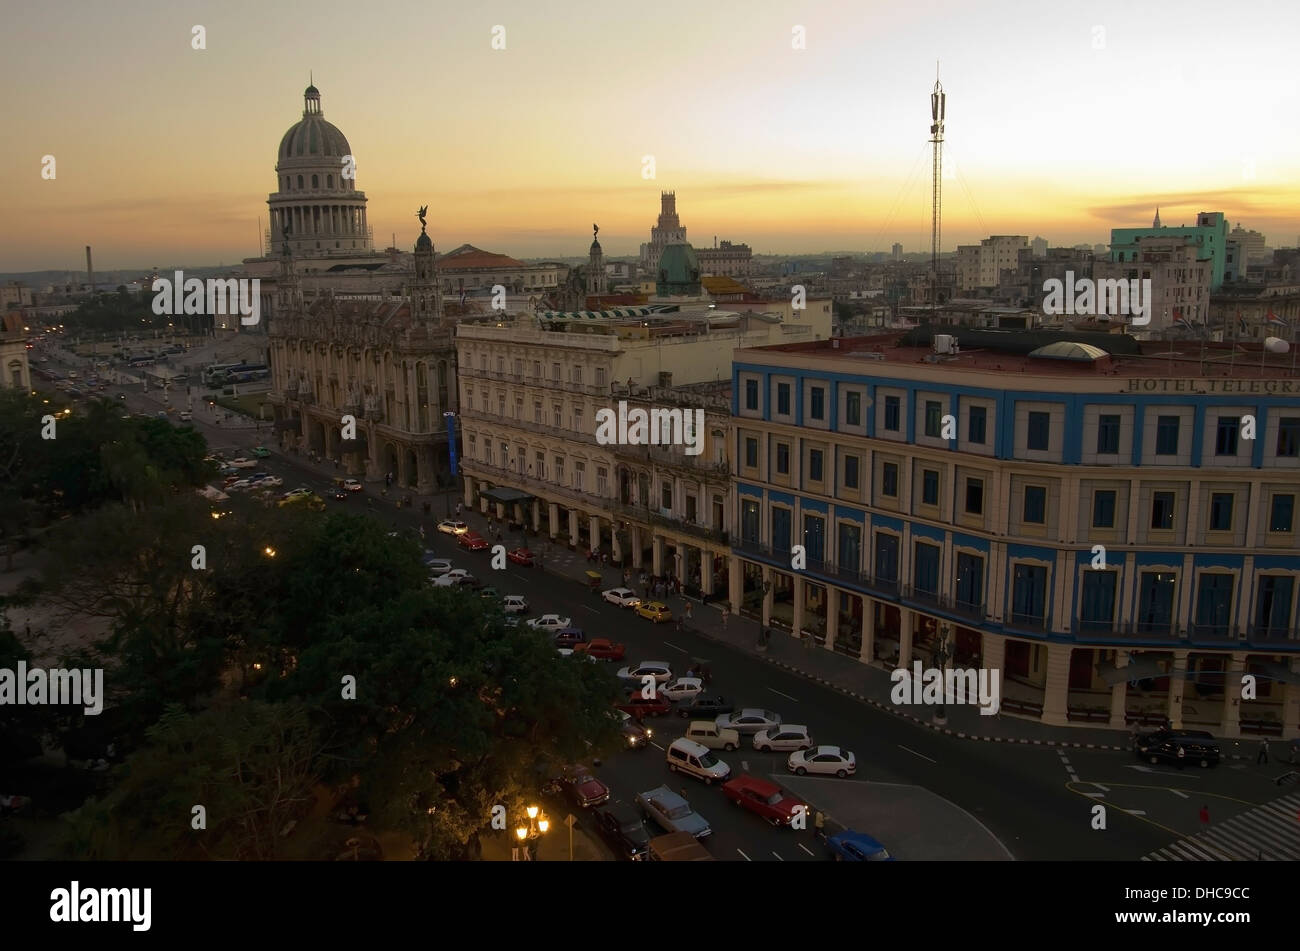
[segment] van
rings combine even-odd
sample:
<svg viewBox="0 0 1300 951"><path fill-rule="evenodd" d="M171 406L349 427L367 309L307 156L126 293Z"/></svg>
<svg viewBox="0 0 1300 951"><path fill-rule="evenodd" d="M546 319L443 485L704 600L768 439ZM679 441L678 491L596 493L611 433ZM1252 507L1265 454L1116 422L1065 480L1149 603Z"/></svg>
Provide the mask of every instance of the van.
<svg viewBox="0 0 1300 951"><path fill-rule="evenodd" d="M716 860L698 840L688 832L674 832L652 838L648 846L649 860L654 861L712 861Z"/></svg>
<svg viewBox="0 0 1300 951"><path fill-rule="evenodd" d="M723 782L730 776L730 767L726 763L716 759L706 747L695 741L683 738L674 741L669 747L666 753L666 760L670 771L687 773L701 780L708 786L714 781Z"/></svg>
<svg viewBox="0 0 1300 951"><path fill-rule="evenodd" d="M722 749L729 752L739 748L740 741L739 734L735 729L721 728L713 721L691 721L684 737L709 749Z"/></svg>

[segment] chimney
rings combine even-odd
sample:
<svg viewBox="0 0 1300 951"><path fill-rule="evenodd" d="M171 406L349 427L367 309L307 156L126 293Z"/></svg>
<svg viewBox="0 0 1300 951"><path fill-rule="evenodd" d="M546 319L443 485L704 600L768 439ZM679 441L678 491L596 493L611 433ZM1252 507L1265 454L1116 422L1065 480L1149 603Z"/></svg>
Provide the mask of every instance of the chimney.
<svg viewBox="0 0 1300 951"><path fill-rule="evenodd" d="M91 293L94 293L94 276L92 258L91 246L85 246L88 278Z"/></svg>

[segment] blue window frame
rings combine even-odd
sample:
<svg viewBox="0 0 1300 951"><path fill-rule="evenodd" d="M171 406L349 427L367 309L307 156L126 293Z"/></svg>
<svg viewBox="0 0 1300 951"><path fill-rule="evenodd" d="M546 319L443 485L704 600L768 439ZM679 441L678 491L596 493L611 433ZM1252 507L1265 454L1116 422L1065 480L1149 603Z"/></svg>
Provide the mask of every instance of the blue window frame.
<svg viewBox="0 0 1300 951"><path fill-rule="evenodd" d="M804 543L809 564L825 562L825 519L819 515L804 514Z"/></svg>
<svg viewBox="0 0 1300 951"><path fill-rule="evenodd" d="M937 438L941 436L942 426L942 407L939 401L925 401L924 433L928 437Z"/></svg>
<svg viewBox="0 0 1300 951"><path fill-rule="evenodd" d="M890 582L898 580L898 558L899 540L897 536L878 532L876 536L874 575L878 580Z"/></svg>
<svg viewBox="0 0 1300 951"><path fill-rule="evenodd" d="M825 389L822 387L815 386L810 388L809 415L812 420L825 421Z"/></svg>
<svg viewBox="0 0 1300 951"><path fill-rule="evenodd" d="M1199 577L1196 617L1196 624L1206 632L1221 634L1227 633L1231 623L1232 592L1234 585L1234 577L1228 574L1206 573Z"/></svg>
<svg viewBox="0 0 1300 951"><path fill-rule="evenodd" d="M984 560L980 557L969 553L958 552L956 562L957 573L955 595L957 602L966 608L980 608L984 603Z"/></svg>
<svg viewBox="0 0 1300 951"><path fill-rule="evenodd" d="M1176 416L1159 416L1157 422L1155 455L1177 455L1179 442L1180 418Z"/></svg>
<svg viewBox="0 0 1300 951"><path fill-rule="evenodd" d="M1295 458L1300 455L1300 417L1282 417L1279 421L1279 426L1275 452L1278 457Z"/></svg>
<svg viewBox="0 0 1300 951"><path fill-rule="evenodd" d="M857 571L861 570L861 539L862 531L861 526L851 523L841 522L838 527L837 565L842 569Z"/></svg>
<svg viewBox="0 0 1300 951"><path fill-rule="evenodd" d="M1015 565L1013 572L1013 603L1012 607L1013 619L1020 622L1040 625L1046 617L1045 602L1047 569L1043 566L1023 564Z"/></svg>
<svg viewBox="0 0 1300 951"><path fill-rule="evenodd" d="M791 414L791 385L788 383L777 383L777 414L785 416Z"/></svg>
<svg viewBox="0 0 1300 951"><path fill-rule="evenodd" d="M772 530L772 545L775 552L779 554L783 554L791 550L791 511L786 508L775 507L771 510Z"/></svg>
<svg viewBox="0 0 1300 951"><path fill-rule="evenodd" d="M1232 526L1233 493L1212 493L1211 497L1208 530L1223 532L1230 531Z"/></svg>
<svg viewBox="0 0 1300 951"><path fill-rule="evenodd" d="M1236 417L1219 416L1217 421L1215 452L1215 456L1236 456L1238 449L1238 432L1240 420Z"/></svg>
<svg viewBox="0 0 1300 951"><path fill-rule="evenodd" d="M1292 531L1293 524L1294 502L1295 496L1291 494L1277 493L1272 496L1270 510L1269 531L1288 533Z"/></svg>
<svg viewBox="0 0 1300 951"><path fill-rule="evenodd" d="M852 426L860 426L862 421L861 412L861 393L854 391L848 391L845 395L845 424Z"/></svg>
<svg viewBox="0 0 1300 951"><path fill-rule="evenodd" d="M881 494L886 497L897 497L898 493L898 466L894 463L886 462L882 464L882 477Z"/></svg>
<svg viewBox="0 0 1300 951"><path fill-rule="evenodd" d="M968 441L973 444L984 445L986 441L986 430L987 414L986 407L980 406L973 406L969 408L968 431Z"/></svg>
<svg viewBox="0 0 1300 951"><path fill-rule="evenodd" d="M922 470L922 504L936 507L939 503L939 474L937 470L927 470Z"/></svg>
<svg viewBox="0 0 1300 951"><path fill-rule="evenodd" d="M758 500L752 499L741 499L741 518L742 540L747 543L760 544L760 504Z"/></svg>
<svg viewBox="0 0 1300 951"><path fill-rule="evenodd" d="M1168 633L1172 624L1175 584L1175 575L1170 572L1144 572L1140 576L1138 606L1138 633Z"/></svg>
<svg viewBox="0 0 1300 951"><path fill-rule="evenodd" d="M1092 527L1097 528L1114 528L1116 511L1116 492L1112 490L1098 490L1094 492L1093 514Z"/></svg>
<svg viewBox="0 0 1300 951"><path fill-rule="evenodd" d="M758 381L754 379L749 379L745 381L745 409L755 411L759 409L759 392Z"/></svg>
<svg viewBox="0 0 1300 951"><path fill-rule="evenodd" d="M915 545L915 559L913 581L913 587L918 591L930 594L939 594L939 572L941 553L941 549L934 545L918 542Z"/></svg>
<svg viewBox="0 0 1300 951"><path fill-rule="evenodd" d="M824 477L824 455L822 450L816 449L809 449L809 481L816 482L821 482Z"/></svg>
<svg viewBox="0 0 1300 951"><path fill-rule="evenodd" d="M1023 522L1033 524L1045 524L1046 496L1046 488L1042 486L1026 486L1024 491Z"/></svg>
<svg viewBox="0 0 1300 951"><path fill-rule="evenodd" d="M1084 573L1081 591L1080 620L1082 630L1087 631L1109 630L1113 624L1117 578L1117 571L1089 570Z"/></svg>
<svg viewBox="0 0 1300 951"><path fill-rule="evenodd" d="M1106 414L1099 416L1099 422L1096 453L1100 455L1117 455L1119 451L1121 417L1117 415Z"/></svg>
<svg viewBox="0 0 1300 951"><path fill-rule="evenodd" d="M1031 451L1048 451L1050 444L1050 414L1042 411L1029 411L1028 416L1026 438L1027 449Z"/></svg>
<svg viewBox="0 0 1300 951"><path fill-rule="evenodd" d="M901 417L900 404L900 398L897 396L887 395L884 402L884 428L886 431L897 432L900 430L900 421Z"/></svg>
<svg viewBox="0 0 1300 951"><path fill-rule="evenodd" d="M1290 630L1294 587L1294 581L1291 577L1263 575L1259 578L1258 593L1256 602L1255 623L1256 628L1274 635Z"/></svg>

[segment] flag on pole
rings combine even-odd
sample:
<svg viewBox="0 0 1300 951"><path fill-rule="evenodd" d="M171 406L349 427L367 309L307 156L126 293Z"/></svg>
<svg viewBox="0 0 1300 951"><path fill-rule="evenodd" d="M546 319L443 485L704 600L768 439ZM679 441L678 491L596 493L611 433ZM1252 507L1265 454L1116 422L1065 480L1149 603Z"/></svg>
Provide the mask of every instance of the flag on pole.
<svg viewBox="0 0 1300 951"><path fill-rule="evenodd" d="M1237 313L1238 328L1239 332L1244 335L1248 332L1246 323L1239 309Z"/></svg>
<svg viewBox="0 0 1300 951"><path fill-rule="evenodd" d="M1288 322L1278 317L1270 310L1267 315L1266 320L1266 325L1289 331L1291 328Z"/></svg>
<svg viewBox="0 0 1300 951"><path fill-rule="evenodd" d="M1193 325L1181 315L1181 311L1176 307L1174 311L1175 317L1172 326L1180 329L1189 330L1193 329Z"/></svg>
<svg viewBox="0 0 1300 951"><path fill-rule="evenodd" d="M460 304L463 308L466 300L466 293L463 289L460 300Z"/></svg>

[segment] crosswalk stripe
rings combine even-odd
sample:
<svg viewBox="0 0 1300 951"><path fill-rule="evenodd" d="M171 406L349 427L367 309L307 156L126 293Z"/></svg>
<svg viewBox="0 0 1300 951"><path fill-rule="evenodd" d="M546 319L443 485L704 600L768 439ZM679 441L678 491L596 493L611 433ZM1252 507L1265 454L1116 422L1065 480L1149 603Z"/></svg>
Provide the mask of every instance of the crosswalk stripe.
<svg viewBox="0 0 1300 951"><path fill-rule="evenodd" d="M1252 808L1199 833L1176 841L1143 857L1146 861L1248 861L1260 859L1279 861L1300 861L1300 825L1297 821L1297 813L1300 809L1300 793L1288 795Z"/></svg>

